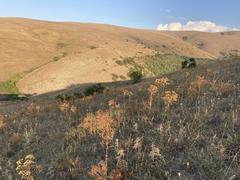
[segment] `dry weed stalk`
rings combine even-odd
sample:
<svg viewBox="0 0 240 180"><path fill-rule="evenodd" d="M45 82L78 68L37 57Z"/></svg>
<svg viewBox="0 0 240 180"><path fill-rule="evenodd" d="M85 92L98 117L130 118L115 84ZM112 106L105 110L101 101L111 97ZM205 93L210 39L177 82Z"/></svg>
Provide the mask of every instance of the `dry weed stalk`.
<svg viewBox="0 0 240 180"><path fill-rule="evenodd" d="M204 77L205 76L197 76L195 80L195 81L192 82L189 89L192 90L196 90L197 92L201 92L201 88L205 85L209 83L208 82Z"/></svg>
<svg viewBox="0 0 240 180"><path fill-rule="evenodd" d="M27 108L28 113L32 113L37 112L38 114L41 110L41 106L39 105L34 104L36 103L31 103Z"/></svg>
<svg viewBox="0 0 240 180"><path fill-rule="evenodd" d="M83 172L83 168L84 169L82 164L79 159L80 158L74 158L76 159L72 159L68 160L68 162L70 166L69 171L72 173L70 174L77 175L80 169L81 172L82 170Z"/></svg>
<svg viewBox="0 0 240 180"><path fill-rule="evenodd" d="M69 114L69 113L73 113L73 114L77 112L77 107L75 105L71 105L68 101L64 101L60 104L59 105L59 110L64 113Z"/></svg>
<svg viewBox="0 0 240 180"><path fill-rule="evenodd" d="M0 115L0 133L6 126L6 125L4 117Z"/></svg>
<svg viewBox="0 0 240 180"><path fill-rule="evenodd" d="M156 160L154 159L161 156L160 151L160 149L153 144L151 146L151 150L149 154L149 155L152 160Z"/></svg>
<svg viewBox="0 0 240 180"><path fill-rule="evenodd" d="M105 173L107 170L107 168L104 161L102 161L97 164L99 165L92 165L91 169L89 173L89 175L93 177L97 180L103 180L107 179L114 180L121 180L125 177L124 176L121 170L117 169L115 169L111 171L109 176L106 176Z"/></svg>
<svg viewBox="0 0 240 180"><path fill-rule="evenodd" d="M100 136L102 145L105 147L105 166L107 168L103 168L104 166L102 166L101 170L104 169L105 169L105 176L109 175L108 174L108 158L109 148L109 144L112 140L116 130L116 122L109 114L109 113L99 110L95 115L93 114L88 114L84 119L80 126L81 127L90 132L94 134L98 134Z"/></svg>
<svg viewBox="0 0 240 180"><path fill-rule="evenodd" d="M130 91L126 89L125 89L121 92L123 92L124 97L129 97L133 96L133 93Z"/></svg>
<svg viewBox="0 0 240 180"><path fill-rule="evenodd" d="M72 113L76 113L77 111L77 107L74 105L72 105L70 109L70 110Z"/></svg>
<svg viewBox="0 0 240 180"><path fill-rule="evenodd" d="M158 87L154 85L150 85L148 89L149 97L149 108L151 109L154 96L156 96L156 95L158 91Z"/></svg>

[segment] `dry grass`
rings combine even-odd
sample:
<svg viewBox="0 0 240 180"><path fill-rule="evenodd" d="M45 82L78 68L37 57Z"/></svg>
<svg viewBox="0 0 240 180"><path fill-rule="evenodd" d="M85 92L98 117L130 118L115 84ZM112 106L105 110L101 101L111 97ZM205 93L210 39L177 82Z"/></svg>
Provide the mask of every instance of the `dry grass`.
<svg viewBox="0 0 240 180"><path fill-rule="evenodd" d="M239 104L240 100L240 60L232 60L188 70L184 70L157 78L145 80L139 84L113 89L102 94L80 99L73 99L64 103L69 105L61 105L56 101L50 100L35 99L34 105L30 102L18 104L20 110L7 114L5 122L9 122L5 126L0 138L0 146L4 147L0 154L0 178L5 179L10 176L14 179L20 178L19 173L16 169L16 162L29 154L34 154L36 164L42 166L42 171L33 175L38 179L167 179L223 179L240 178L239 170L240 166L240 108ZM41 107L39 112L34 108L30 112L26 107ZM149 110L149 99L152 95L153 99Z"/></svg>
<svg viewBox="0 0 240 180"><path fill-rule="evenodd" d="M3 131L4 127L5 129L6 124L3 116L0 115L0 132Z"/></svg>
<svg viewBox="0 0 240 180"><path fill-rule="evenodd" d="M216 58L221 52L236 50L239 52L239 32L223 35L212 33L193 33L189 32L189 41L184 41L175 34L170 33L126 28L107 25L92 24L47 22L27 19L13 18L1 18L0 22L2 26L0 30L0 36L2 44L0 51L0 86L0 91L22 92L27 94L38 93L43 93L63 89L73 84L78 84L96 82L105 82L112 81L112 74L116 73L120 77L127 77L128 67L116 65L115 61L121 59L129 57L152 55L157 52L161 54L175 54L180 56L208 58ZM177 69L181 66L178 63L179 56L174 57L177 61L173 60L167 56L162 57L163 64L156 59L152 62L150 58L149 65L157 74L167 72L172 69ZM204 44L204 48L200 48L194 43L196 38L206 40ZM25 77L20 77L16 82L10 81L12 77L23 73ZM179 36L186 34L186 32L181 32ZM161 65L165 67L159 72Z"/></svg>

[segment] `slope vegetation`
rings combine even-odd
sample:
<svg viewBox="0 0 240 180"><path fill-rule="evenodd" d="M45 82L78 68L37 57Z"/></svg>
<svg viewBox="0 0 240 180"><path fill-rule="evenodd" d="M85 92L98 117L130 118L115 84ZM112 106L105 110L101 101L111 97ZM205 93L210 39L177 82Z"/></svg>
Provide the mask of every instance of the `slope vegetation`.
<svg viewBox="0 0 240 180"><path fill-rule="evenodd" d="M112 87L102 93L87 97L74 97L63 102L43 97L35 97L27 102L17 102L0 107L1 116L0 121L0 145L1 149L0 156L0 179L17 179L27 174L29 178L48 179L104 179L108 178L119 179L224 179L240 178L239 170L240 166L240 131L240 59L227 61L222 61L200 66L195 69L183 70L157 78L147 79L138 84L132 85L127 82L108 84L103 85ZM80 89L74 89L76 94ZM45 97L52 96L46 93ZM32 168L27 168L29 164Z"/></svg>
<svg viewBox="0 0 240 180"><path fill-rule="evenodd" d="M125 76L128 72L128 68L122 66L118 66L114 61L130 57L152 55L156 53L165 54L175 54L179 56L210 58L216 58L222 52L239 50L239 33L230 33L222 35L221 34L195 33L189 32L190 35L186 35L182 32L178 34L146 30L133 29L108 25L84 23L54 22L15 18L0 18L1 27L0 32L0 80L5 86L10 84L11 91L16 91L12 85L16 86L20 92L30 94L39 94L66 88L72 85L86 83L105 82L112 81L113 72L119 76ZM204 47L200 47L195 42L196 39L204 39ZM9 80L19 75L23 78L13 83ZM6 91L9 87L1 88L0 82L0 91ZM187 41L182 38L182 36L189 36ZM228 44L233 41L232 47ZM216 43L219 47L215 47Z"/></svg>

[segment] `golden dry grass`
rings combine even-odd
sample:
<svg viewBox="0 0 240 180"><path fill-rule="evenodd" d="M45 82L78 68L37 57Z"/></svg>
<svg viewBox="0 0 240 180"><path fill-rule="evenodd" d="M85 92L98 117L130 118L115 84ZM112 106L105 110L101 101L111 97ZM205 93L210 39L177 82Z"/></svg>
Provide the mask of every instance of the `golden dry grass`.
<svg viewBox="0 0 240 180"><path fill-rule="evenodd" d="M63 89L74 84L78 84L96 82L107 82L112 81L112 73L125 78L129 69L123 66L119 66L114 62L125 57L130 57L150 55L156 52L163 54L167 53L190 57L213 58L219 56L220 52L227 52L239 50L239 33L235 33L223 35L219 34L182 32L183 33L172 33L133 29L108 25L94 24L50 22L26 19L14 18L0 18L1 27L0 32L1 45L0 46L0 81L5 81L10 79L16 75L24 73L23 79L17 82L17 86L20 91L27 94L42 93ZM199 48L194 39L203 39L204 43L204 48ZM188 36L190 41L184 41L180 36ZM229 45L230 41L233 45Z"/></svg>

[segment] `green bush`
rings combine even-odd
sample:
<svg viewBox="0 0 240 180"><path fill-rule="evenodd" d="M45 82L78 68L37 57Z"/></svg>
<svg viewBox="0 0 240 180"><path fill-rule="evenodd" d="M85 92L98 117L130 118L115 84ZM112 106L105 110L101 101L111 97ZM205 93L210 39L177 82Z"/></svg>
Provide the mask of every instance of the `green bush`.
<svg viewBox="0 0 240 180"><path fill-rule="evenodd" d="M141 70L130 70L130 72L128 74L129 78L130 77L134 84L140 82L142 80L143 76L143 74Z"/></svg>
<svg viewBox="0 0 240 180"><path fill-rule="evenodd" d="M81 93L76 92L75 94L74 92L74 97L79 98L79 99L83 98L83 94Z"/></svg>
<svg viewBox="0 0 240 180"><path fill-rule="evenodd" d="M120 79L122 80L126 80L128 78L124 77L126 76L120 75Z"/></svg>
<svg viewBox="0 0 240 180"><path fill-rule="evenodd" d="M124 65L123 61L119 60L115 61L116 63L117 64L120 66Z"/></svg>
<svg viewBox="0 0 240 180"><path fill-rule="evenodd" d="M55 62L60 60L61 58L57 56L55 56L54 58L53 56L53 61L55 61Z"/></svg>
<svg viewBox="0 0 240 180"><path fill-rule="evenodd" d="M66 94L60 94L56 96L56 100L58 100L62 102L65 101L69 101L72 97Z"/></svg>
<svg viewBox="0 0 240 180"><path fill-rule="evenodd" d="M186 60L182 62L182 69L189 68L195 68L197 65L196 60L193 58L188 59L190 60Z"/></svg>
<svg viewBox="0 0 240 180"><path fill-rule="evenodd" d="M104 85L103 87L102 84L97 84L95 85L94 85L88 88L84 91L84 95L86 96L90 96L95 94L96 93L102 93L105 89Z"/></svg>
<svg viewBox="0 0 240 180"><path fill-rule="evenodd" d="M112 73L112 79L113 81L117 81L119 77L117 74Z"/></svg>

